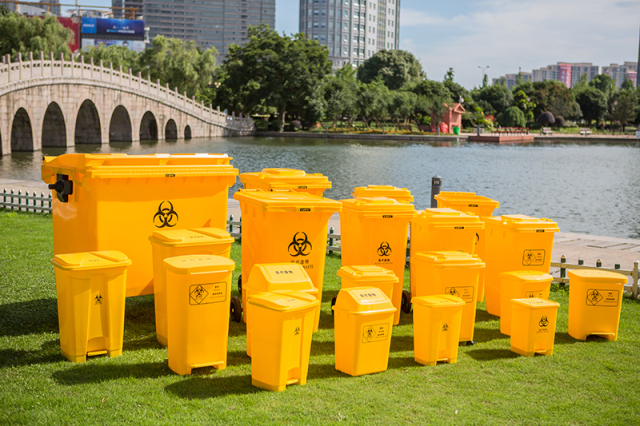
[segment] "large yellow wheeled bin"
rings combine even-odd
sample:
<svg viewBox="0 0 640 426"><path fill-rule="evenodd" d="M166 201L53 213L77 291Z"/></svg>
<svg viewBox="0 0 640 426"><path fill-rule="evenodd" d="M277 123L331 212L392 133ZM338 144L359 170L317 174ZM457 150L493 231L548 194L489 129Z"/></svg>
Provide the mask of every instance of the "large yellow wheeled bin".
<svg viewBox="0 0 640 426"><path fill-rule="evenodd" d="M415 217L411 222L411 233L410 250L412 257L415 253L431 251L460 251L474 255L477 240L476 233L485 227L478 217L447 208L430 208L423 211L418 211Z"/></svg>
<svg viewBox="0 0 640 426"><path fill-rule="evenodd" d="M550 274L537 271L524 271L519 271L500 273L500 280L501 313L500 324L500 333L507 335L511 335L512 321L512 299L535 298L549 300L550 286L553 278Z"/></svg>
<svg viewBox="0 0 640 426"><path fill-rule="evenodd" d="M624 285L629 279L625 276L618 273L589 269L567 271L570 279L568 331L571 336L579 340L586 340L589 335L596 335L612 341L617 341Z"/></svg>
<svg viewBox="0 0 640 426"><path fill-rule="evenodd" d="M197 254L217 255L229 258L231 245L234 240L227 231L217 228L201 228L192 230L178 229L155 231L149 238L152 247L154 278L154 299L157 341L166 347L168 343L167 314L167 294L164 264L165 259L178 256Z"/></svg>
<svg viewBox="0 0 640 426"><path fill-rule="evenodd" d="M548 219L541 219L523 215L505 215L485 218L486 230L486 251L484 260L486 264L485 275L485 295L487 312L500 317L501 313L500 305L501 301L500 292L500 273L524 270L536 271L548 273L550 269L554 235L559 229L556 222Z"/></svg>
<svg viewBox="0 0 640 426"><path fill-rule="evenodd" d="M235 267L235 262L226 257L209 255L187 255L165 259L167 298L168 345L169 367L179 375L191 374L192 368L213 367L219 370L226 368L229 322L231 283L231 275Z"/></svg>
<svg viewBox="0 0 640 426"><path fill-rule="evenodd" d="M351 195L355 198L376 198L381 197L394 199L399 202L407 204L413 202L414 198L410 191L406 188L399 188L388 185L369 185L365 187L356 187Z"/></svg>
<svg viewBox="0 0 640 426"><path fill-rule="evenodd" d="M354 199L342 200L343 209L341 215L341 258L343 266L360 265L376 265L392 270L401 282L394 289L394 293L391 299L397 309L394 319L394 325L399 323L402 294L402 286L406 261L408 226L416 211L412 204L401 203L395 200L387 198L360 198Z"/></svg>
<svg viewBox="0 0 640 426"><path fill-rule="evenodd" d="M252 329L252 345L253 349L252 364L252 384L257 387L272 391L284 391L287 385L295 384L306 385L315 312L320 303L314 296L301 292L285 292L262 293L251 296L248 300L252 312L247 327Z"/></svg>
<svg viewBox="0 0 640 426"><path fill-rule="evenodd" d="M422 296L413 298L414 310L414 353L415 361L424 365L435 366L439 360L451 363L457 363L458 349L462 311L465 302L458 297L449 295L439 295L435 296Z"/></svg>
<svg viewBox="0 0 640 426"><path fill-rule="evenodd" d="M73 362L85 362L87 356L107 354L112 358L121 355L123 347L123 339L127 269L132 263L125 254L115 251L104 251L100 252L79 253L56 255L52 261L55 268L56 287L61 351L63 356Z"/></svg>
<svg viewBox="0 0 640 426"><path fill-rule="evenodd" d="M228 197L228 190L235 182L238 171L230 165L231 158L224 154L161 154L139 155L115 154L65 154L57 157L45 157L42 166L42 178L53 191L53 228L54 254L107 250L118 250L126 253L133 263L128 273L127 286L127 297L153 293L153 269L152 255L147 238L156 230L210 227L226 228Z"/></svg>
<svg viewBox="0 0 640 426"><path fill-rule="evenodd" d="M282 168L267 168L260 172L246 173L240 174L239 178L243 184L245 189L261 189L265 191L278 190L292 190L298 192L308 193L313 195L322 196L324 191L331 188L332 184L327 177L319 173L313 174L308 174L302 170Z"/></svg>
<svg viewBox="0 0 640 426"><path fill-rule="evenodd" d="M557 311L559 304L550 300L535 298L527 298L525 299L512 299L510 302L512 314L513 324L511 328L511 351L521 355L531 357L536 354L548 356L552 356L554 347Z"/></svg>

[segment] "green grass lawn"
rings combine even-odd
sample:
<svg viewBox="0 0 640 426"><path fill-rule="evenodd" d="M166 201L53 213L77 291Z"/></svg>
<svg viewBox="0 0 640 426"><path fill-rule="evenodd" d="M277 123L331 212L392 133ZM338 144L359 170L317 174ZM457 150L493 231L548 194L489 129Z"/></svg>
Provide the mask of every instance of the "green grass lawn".
<svg viewBox="0 0 640 426"><path fill-rule="evenodd" d="M334 370L333 325L329 302L341 287L336 273L341 261L336 255L327 258L320 331L313 336L307 386L291 386L281 393L263 391L251 386L251 362L245 353L245 324L230 323L228 368L221 371L206 369L194 376L178 376L168 368L167 351L155 339L153 295L127 299L123 356L116 358L96 357L83 364L68 363L60 354L52 252L52 224L49 216L0 211L0 422L7 424L179 424L196 423L219 424L323 424L331 421L358 424L640 424L640 302L624 299L618 342L595 338L583 343L567 335L568 292L555 288L550 297L561 304L553 357L524 358L510 352L510 339L499 332L499 319L486 313L484 304L479 304L474 346L461 347L457 364L439 364L433 368L419 365L413 359L412 315L402 314L400 326L394 326L388 372L353 378ZM240 245L234 244L231 257L238 263L234 277L239 273Z"/></svg>

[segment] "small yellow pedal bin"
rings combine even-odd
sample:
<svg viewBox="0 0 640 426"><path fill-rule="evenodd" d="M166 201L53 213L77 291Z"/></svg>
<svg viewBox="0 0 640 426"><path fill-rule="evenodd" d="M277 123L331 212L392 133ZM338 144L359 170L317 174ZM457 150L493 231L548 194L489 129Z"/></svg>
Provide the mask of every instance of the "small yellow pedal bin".
<svg viewBox="0 0 640 426"><path fill-rule="evenodd" d="M524 299L511 299L512 311L511 338L511 351L521 355L531 357L537 354L549 356L552 355L555 337L557 310L559 306L557 302L536 298L528 298Z"/></svg>
<svg viewBox="0 0 640 426"><path fill-rule="evenodd" d="M412 298L414 317L414 353L415 361L424 365L435 366L439 360L455 364L457 360L462 314L465 303L461 298L449 295L417 296Z"/></svg>
<svg viewBox="0 0 640 426"><path fill-rule="evenodd" d="M111 357L121 356L123 345L124 315L125 311L126 277L127 268L133 263L125 254L115 251L99 251L56 255L52 261L55 271L61 350L63 356L73 362L85 362L87 356L91 356L107 354Z"/></svg>

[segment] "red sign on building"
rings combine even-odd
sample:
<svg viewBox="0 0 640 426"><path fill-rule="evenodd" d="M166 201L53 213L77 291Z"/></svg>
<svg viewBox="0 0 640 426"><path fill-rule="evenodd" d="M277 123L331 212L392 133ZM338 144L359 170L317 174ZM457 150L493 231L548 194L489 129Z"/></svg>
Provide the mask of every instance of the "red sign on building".
<svg viewBox="0 0 640 426"><path fill-rule="evenodd" d="M68 45L72 52L76 52L80 47L79 27L81 18L75 17L57 17L58 21L66 28L71 29L72 37Z"/></svg>

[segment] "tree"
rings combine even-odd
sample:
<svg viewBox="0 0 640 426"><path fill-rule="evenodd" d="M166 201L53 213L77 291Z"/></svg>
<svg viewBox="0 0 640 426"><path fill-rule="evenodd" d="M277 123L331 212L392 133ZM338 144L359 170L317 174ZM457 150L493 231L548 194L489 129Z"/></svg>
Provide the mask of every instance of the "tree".
<svg viewBox="0 0 640 426"><path fill-rule="evenodd" d="M92 58L95 65L102 59L104 66L108 66L111 62L113 66L116 70L121 65L124 71L126 71L130 68L134 74L140 71L140 58L141 54L135 52L124 46L119 46L113 45L108 47L104 44L100 43L99 46L89 46L83 54L84 55L85 63L89 63Z"/></svg>
<svg viewBox="0 0 640 426"><path fill-rule="evenodd" d="M551 125L555 123L555 119L554 115L550 112L544 112L538 117L537 122L542 125Z"/></svg>
<svg viewBox="0 0 640 426"><path fill-rule="evenodd" d="M436 129L437 133L440 134L440 124L443 120L445 115L449 110L448 104L446 102L444 98L435 97L428 100L428 109L431 116L431 120L432 124Z"/></svg>
<svg viewBox="0 0 640 426"><path fill-rule="evenodd" d="M453 101L462 103L466 99L470 98L469 91L459 84L454 82L454 73L453 68L449 68L447 72L443 81L443 84L450 93Z"/></svg>
<svg viewBox="0 0 640 426"><path fill-rule="evenodd" d="M25 57L30 52L38 52L42 51L47 57L51 51L56 58L62 52L68 60L71 53L68 44L71 38L71 32L59 23L55 17L49 16L44 18L38 17L29 17L13 13L6 15L0 15L0 55L10 54L14 59L19 52Z"/></svg>
<svg viewBox="0 0 640 426"><path fill-rule="evenodd" d="M390 99L390 94L388 89L383 82L382 78L378 78L373 82L369 84L362 84L359 93L357 103L360 112L368 128L371 121L374 120L379 128L381 120L388 115L388 107Z"/></svg>
<svg viewBox="0 0 640 426"><path fill-rule="evenodd" d="M610 105L610 111L609 115L612 121L619 121L623 127L628 123L633 122L638 112L637 96L634 90L620 90L613 95Z"/></svg>
<svg viewBox="0 0 640 426"><path fill-rule="evenodd" d="M494 85L485 87L472 93L473 98L486 114L493 115L497 118L509 107L512 105L514 100L512 92L504 85L500 84L496 84Z"/></svg>
<svg viewBox="0 0 640 426"><path fill-rule="evenodd" d="M514 105L522 111L525 118L526 122L534 121L534 111L536 104L530 100L526 93L522 90L518 90L517 92L514 92Z"/></svg>
<svg viewBox="0 0 640 426"><path fill-rule="evenodd" d="M383 80L384 84L391 90L397 90L407 84L418 83L427 77L421 65L412 53L401 50L381 50L365 61L358 69L358 78L361 82L369 84L379 77Z"/></svg>
<svg viewBox="0 0 640 426"><path fill-rule="evenodd" d="M625 79L622 84L621 86L621 90L634 90L635 88L635 87L632 80L628 79Z"/></svg>
<svg viewBox="0 0 640 426"><path fill-rule="evenodd" d="M533 93L529 95L531 99L536 105L534 112L534 116L539 116L542 112L549 111L556 115L567 117L575 117L578 112L575 107L575 101L573 92L562 83L558 81L547 80L533 83Z"/></svg>
<svg viewBox="0 0 640 426"><path fill-rule="evenodd" d="M575 96L582 112L584 118L589 126L591 126L591 122L595 121L597 125L602 120L604 119L608 106L606 97L604 93L592 86L584 86L581 90L577 91Z"/></svg>
<svg viewBox="0 0 640 426"><path fill-rule="evenodd" d="M525 116L522 110L516 106L512 106L507 109L502 116L500 122L502 126L509 127L526 127L526 121Z"/></svg>
<svg viewBox="0 0 640 426"><path fill-rule="evenodd" d="M3 4L4 5L0 5L0 17L8 16L13 13L8 7Z"/></svg>
<svg viewBox="0 0 640 426"><path fill-rule="evenodd" d="M489 83L488 76L487 74L483 74L482 88L484 88L488 87Z"/></svg>
<svg viewBox="0 0 640 426"><path fill-rule="evenodd" d="M453 68L449 68L444 77L443 83L444 82L453 82L454 80L454 72Z"/></svg>
<svg viewBox="0 0 640 426"><path fill-rule="evenodd" d="M445 102L452 102L453 98L451 93L447 88L444 83L439 82L425 79L418 84L413 88L413 92L420 96L420 95L424 96L428 99L437 97L445 100Z"/></svg>
<svg viewBox="0 0 640 426"><path fill-rule="evenodd" d="M589 86L593 87L601 91L608 98L613 91L613 89L615 86L613 79L610 76L602 74L598 74L589 82Z"/></svg>
<svg viewBox="0 0 640 426"><path fill-rule="evenodd" d="M404 91L392 91L390 95L388 111L392 119L395 119L397 127L399 126L402 119L406 123L409 117L413 115L415 110L417 99L417 95L413 93Z"/></svg>

